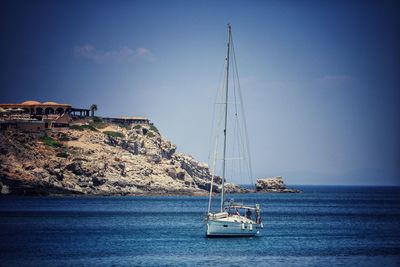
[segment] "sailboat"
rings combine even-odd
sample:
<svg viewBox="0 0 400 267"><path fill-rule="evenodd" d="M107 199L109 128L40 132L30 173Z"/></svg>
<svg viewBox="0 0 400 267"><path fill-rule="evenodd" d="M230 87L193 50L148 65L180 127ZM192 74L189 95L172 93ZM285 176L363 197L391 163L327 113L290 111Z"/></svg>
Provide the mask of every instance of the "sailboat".
<svg viewBox="0 0 400 267"><path fill-rule="evenodd" d="M234 55L231 24L228 24L228 34L227 49L224 65L224 82L222 86L222 103L216 103L222 105L222 109L223 117L221 125L223 129L221 133L223 140L222 152L221 180L220 178L221 197L219 210L214 212L211 211L214 186L214 179L217 180L215 174L215 167L218 157L217 153L218 149L218 138L215 143L214 158L212 170L213 174L211 180L207 215L205 219L207 237L249 237L259 235L263 225L261 215L261 208L259 204L252 206L243 204L245 203L235 202L233 199L227 200L225 190L225 182L227 171L227 141L227 137L229 133L228 124L228 119L229 105L234 105L232 112L235 118L238 118L239 109L236 107L237 101L236 97L239 95L241 99L240 85L233 88L234 101L230 102L229 96L230 86L229 82L230 72L237 77L237 72L236 59ZM245 130L246 141L248 146L247 130ZM230 71L231 60L234 62L233 66ZM242 113L244 113L243 105L241 100ZM250 159L250 153L248 153L248 159Z"/></svg>

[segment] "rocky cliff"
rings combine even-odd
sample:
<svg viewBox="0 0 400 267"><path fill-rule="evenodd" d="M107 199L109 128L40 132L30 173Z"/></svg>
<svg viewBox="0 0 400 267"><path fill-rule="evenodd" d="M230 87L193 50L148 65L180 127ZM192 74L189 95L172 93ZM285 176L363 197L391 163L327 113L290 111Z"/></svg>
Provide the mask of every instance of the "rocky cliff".
<svg viewBox="0 0 400 267"><path fill-rule="evenodd" d="M155 126L138 126L128 129L126 127L113 124L101 124L76 126L70 129L48 131L44 133L27 133L16 131L0 131L0 184L1 194L20 194L37 195L60 194L115 195L180 194L197 195L206 194L210 187L210 172L207 165L199 162L189 155L176 152L176 146L161 136ZM235 185L231 185L226 188L232 192L244 192L241 188ZM213 191L218 192L220 187L214 186ZM216 177L218 185L221 178Z"/></svg>
<svg viewBox="0 0 400 267"><path fill-rule="evenodd" d="M283 178L281 176L278 176L274 177L259 179L256 182L256 192L263 192L282 193L300 193L301 191L297 189L289 189L284 182Z"/></svg>

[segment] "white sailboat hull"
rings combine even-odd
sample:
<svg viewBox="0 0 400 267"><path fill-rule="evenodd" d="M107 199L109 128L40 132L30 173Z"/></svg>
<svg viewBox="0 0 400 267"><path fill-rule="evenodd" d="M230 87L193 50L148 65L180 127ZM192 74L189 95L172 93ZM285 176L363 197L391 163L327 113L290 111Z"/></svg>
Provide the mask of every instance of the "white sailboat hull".
<svg viewBox="0 0 400 267"><path fill-rule="evenodd" d="M206 237L244 237L248 236L249 237L259 235L262 225L260 224L249 222L250 221L244 222L240 222L221 220L206 220Z"/></svg>

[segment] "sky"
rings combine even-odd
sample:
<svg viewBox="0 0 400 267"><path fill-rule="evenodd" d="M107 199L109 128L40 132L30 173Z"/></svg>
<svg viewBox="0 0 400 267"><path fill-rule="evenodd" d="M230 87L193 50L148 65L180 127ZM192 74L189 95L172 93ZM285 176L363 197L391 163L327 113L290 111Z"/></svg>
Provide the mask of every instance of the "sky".
<svg viewBox="0 0 400 267"><path fill-rule="evenodd" d="M84 108L96 102L99 116L146 116L157 126L163 135L177 145L178 151L188 153L200 161L207 162L210 149L210 139L215 92L218 88L225 55L227 22L231 23L247 121L253 166L254 179L278 175L283 175L287 184L356 185L400 185L400 28L399 5L394 1L136 1L39 1L2 1L0 5L0 35L0 103L18 103L27 100L54 101Z"/></svg>

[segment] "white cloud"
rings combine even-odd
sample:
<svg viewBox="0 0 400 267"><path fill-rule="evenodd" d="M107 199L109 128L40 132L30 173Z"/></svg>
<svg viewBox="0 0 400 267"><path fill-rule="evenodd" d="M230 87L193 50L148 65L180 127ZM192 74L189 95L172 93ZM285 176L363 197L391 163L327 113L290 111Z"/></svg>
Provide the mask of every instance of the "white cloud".
<svg viewBox="0 0 400 267"><path fill-rule="evenodd" d="M151 51L145 48L137 48L135 51L135 55L138 57L145 59L151 62L153 62L155 61L155 57L154 56L151 52Z"/></svg>
<svg viewBox="0 0 400 267"><path fill-rule="evenodd" d="M75 47L74 52L75 56L86 59L91 60L97 63L114 62L127 62L131 61L144 60L149 62L153 62L156 60L154 56L150 50L146 48L141 47L134 49L132 49L126 46L122 46L115 50L104 51L98 50L94 45L88 44L83 45Z"/></svg>

